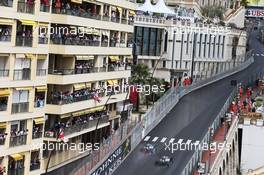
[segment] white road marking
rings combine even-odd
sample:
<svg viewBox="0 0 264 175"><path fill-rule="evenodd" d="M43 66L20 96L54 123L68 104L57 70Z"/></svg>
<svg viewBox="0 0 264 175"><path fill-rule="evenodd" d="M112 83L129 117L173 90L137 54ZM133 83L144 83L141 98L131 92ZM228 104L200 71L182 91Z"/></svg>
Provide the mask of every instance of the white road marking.
<svg viewBox="0 0 264 175"><path fill-rule="evenodd" d="M155 137L152 141L152 142L156 142L157 141L159 137Z"/></svg>
<svg viewBox="0 0 264 175"><path fill-rule="evenodd" d="M179 139L178 142L178 144L181 144L183 141L183 139Z"/></svg>
<svg viewBox="0 0 264 175"><path fill-rule="evenodd" d="M192 141L193 140L187 140L186 144L189 145Z"/></svg>
<svg viewBox="0 0 264 175"><path fill-rule="evenodd" d="M165 142L167 138L165 137L164 136L160 142L163 143Z"/></svg>
<svg viewBox="0 0 264 175"><path fill-rule="evenodd" d="M259 54L256 54L256 56L259 56Z"/></svg>
<svg viewBox="0 0 264 175"><path fill-rule="evenodd" d="M148 141L150 138L150 136L146 136L144 140L144 141Z"/></svg>
<svg viewBox="0 0 264 175"><path fill-rule="evenodd" d="M176 138L171 138L169 142L169 143L173 143L175 139Z"/></svg>
<svg viewBox="0 0 264 175"><path fill-rule="evenodd" d="M261 54L261 56L264 56L264 54Z"/></svg>

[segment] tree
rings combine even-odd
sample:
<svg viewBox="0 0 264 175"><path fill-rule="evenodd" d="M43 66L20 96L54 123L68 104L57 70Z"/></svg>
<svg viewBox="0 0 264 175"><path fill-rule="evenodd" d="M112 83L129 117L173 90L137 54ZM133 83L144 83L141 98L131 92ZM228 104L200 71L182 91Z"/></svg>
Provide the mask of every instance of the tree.
<svg viewBox="0 0 264 175"><path fill-rule="evenodd" d="M241 5L245 7L247 7L249 3L248 0L241 0Z"/></svg>
<svg viewBox="0 0 264 175"><path fill-rule="evenodd" d="M215 17L220 17L218 18L223 19L224 10L226 10L223 7L219 6L204 6L202 9L202 15L209 18L213 19Z"/></svg>

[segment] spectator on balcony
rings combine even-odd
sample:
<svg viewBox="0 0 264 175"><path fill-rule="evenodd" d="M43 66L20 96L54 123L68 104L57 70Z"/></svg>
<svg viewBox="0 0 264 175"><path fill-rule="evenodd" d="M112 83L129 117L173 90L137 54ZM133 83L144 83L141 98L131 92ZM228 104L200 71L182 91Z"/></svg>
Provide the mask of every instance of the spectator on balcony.
<svg viewBox="0 0 264 175"><path fill-rule="evenodd" d="M0 166L0 173L1 175L5 173L6 173L6 168L1 165Z"/></svg>
<svg viewBox="0 0 264 175"><path fill-rule="evenodd" d="M56 0L55 5L56 13L60 13L61 11L62 4L61 4L60 0Z"/></svg>

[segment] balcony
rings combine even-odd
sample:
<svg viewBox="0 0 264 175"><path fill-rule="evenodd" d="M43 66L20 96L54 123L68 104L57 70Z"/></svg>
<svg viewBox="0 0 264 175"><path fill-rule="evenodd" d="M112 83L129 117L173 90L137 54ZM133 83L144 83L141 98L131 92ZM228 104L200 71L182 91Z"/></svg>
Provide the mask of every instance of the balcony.
<svg viewBox="0 0 264 175"><path fill-rule="evenodd" d="M50 5L41 4L40 6L40 10L41 12L45 12L49 13L50 11Z"/></svg>
<svg viewBox="0 0 264 175"><path fill-rule="evenodd" d="M24 175L24 167L20 168L14 169L8 169L8 175Z"/></svg>
<svg viewBox="0 0 264 175"><path fill-rule="evenodd" d="M18 2L17 7L17 12L23 13L34 14L35 5L33 2L32 4L27 2L28 3L22 2Z"/></svg>
<svg viewBox="0 0 264 175"><path fill-rule="evenodd" d="M30 165L30 171L32 171L40 169L40 161L36 161L38 162L31 162Z"/></svg>
<svg viewBox="0 0 264 175"><path fill-rule="evenodd" d="M5 143L6 138L5 138L2 136L0 136L0 146L4 145ZM0 133L0 135L1 135L1 134Z"/></svg>
<svg viewBox="0 0 264 175"><path fill-rule="evenodd" d="M73 38L67 38L67 37L63 39L63 38L52 37L51 40L51 44L64 45L71 45L88 46L99 46L100 44L100 42L98 41L87 39L86 39L83 37L77 38L79 37Z"/></svg>
<svg viewBox="0 0 264 175"><path fill-rule="evenodd" d="M31 76L31 70L28 68L24 68L26 69L18 69L14 70L14 74L13 79L16 80L30 80Z"/></svg>
<svg viewBox="0 0 264 175"><path fill-rule="evenodd" d="M39 39L38 43L41 44L48 44L48 38L46 37L39 37Z"/></svg>
<svg viewBox="0 0 264 175"><path fill-rule="evenodd" d="M7 77L9 76L9 70L5 69L0 69L0 78Z"/></svg>
<svg viewBox="0 0 264 175"><path fill-rule="evenodd" d="M103 117L102 115L100 119L97 118L95 119L84 120L80 123L79 123L63 128L64 134L66 136L67 136L74 134L78 134L76 133L81 132L87 130L94 130L96 128L97 122L98 124L98 126L102 124L105 124L109 122L109 117L108 115L104 115ZM56 138L56 134L53 134L55 133L49 134L53 131L49 131L45 132L45 137L54 138ZM99 120L99 124L98 121L98 119Z"/></svg>
<svg viewBox="0 0 264 175"><path fill-rule="evenodd" d="M20 113L24 113L29 111L29 102L24 102L20 103L13 103L12 106L12 114Z"/></svg>
<svg viewBox="0 0 264 175"><path fill-rule="evenodd" d="M19 36L18 34L16 37L16 46L31 47L32 47L33 39L33 37Z"/></svg>
<svg viewBox="0 0 264 175"><path fill-rule="evenodd" d="M21 145L25 145L27 141L27 135L22 135L20 136L11 136L10 139L10 147L21 146Z"/></svg>
<svg viewBox="0 0 264 175"><path fill-rule="evenodd" d="M38 131L39 132L33 132L32 137L32 139L37 139L42 138L42 132Z"/></svg>
<svg viewBox="0 0 264 175"><path fill-rule="evenodd" d="M13 0L1 0L0 2L0 6L8 7L12 7L13 5Z"/></svg>
<svg viewBox="0 0 264 175"><path fill-rule="evenodd" d="M69 84L92 81L98 81L110 79L118 79L123 77L124 78L130 77L131 73L130 68L131 70L131 67L127 65L126 66L118 67L112 67L107 70L107 68L105 67L96 67L88 69L61 69L49 70L48 79L48 83L51 84L61 84L59 85L65 84Z"/></svg>
<svg viewBox="0 0 264 175"><path fill-rule="evenodd" d="M47 74L47 69L37 69L36 74L36 76L46 76Z"/></svg>
<svg viewBox="0 0 264 175"><path fill-rule="evenodd" d="M11 35L4 35L0 36L0 42L10 42L11 40Z"/></svg>

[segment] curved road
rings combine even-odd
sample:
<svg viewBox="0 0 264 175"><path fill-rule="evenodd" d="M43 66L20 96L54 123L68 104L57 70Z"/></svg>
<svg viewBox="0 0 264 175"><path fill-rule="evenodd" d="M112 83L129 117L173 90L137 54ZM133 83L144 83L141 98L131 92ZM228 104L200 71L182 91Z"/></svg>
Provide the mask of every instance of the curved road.
<svg viewBox="0 0 264 175"><path fill-rule="evenodd" d="M183 97L180 101L167 115L148 135L153 139L155 137L175 138L175 142L182 138L185 142L189 139L194 141L202 138L207 131L210 125L224 104L231 92L233 88L230 84L231 79L236 79L238 82L247 83L249 79L252 79L252 76L264 69L264 56L255 57L255 62L245 70L195 91ZM164 143L157 142L153 143L156 149L156 154L144 154L140 151L147 142L142 141L136 148L117 169L114 173L114 175L179 175L192 155L192 151L177 151L172 154L171 152L165 151L165 147ZM174 158L174 163L169 168L157 166L154 165L161 155L168 155ZM249 49L254 49L254 53L258 53L260 54L264 53L264 47L256 38L256 32L251 35L251 39L249 43L251 48Z"/></svg>

